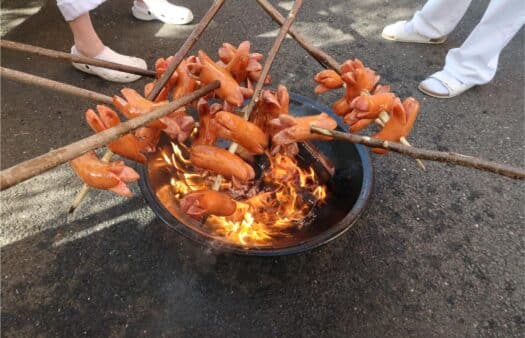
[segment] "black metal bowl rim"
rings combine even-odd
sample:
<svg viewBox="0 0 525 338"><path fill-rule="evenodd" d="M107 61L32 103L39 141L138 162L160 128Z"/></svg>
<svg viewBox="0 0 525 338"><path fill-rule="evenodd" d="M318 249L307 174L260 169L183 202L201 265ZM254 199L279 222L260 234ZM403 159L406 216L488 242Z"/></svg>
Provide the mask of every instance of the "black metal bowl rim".
<svg viewBox="0 0 525 338"><path fill-rule="evenodd" d="M356 144L348 144L355 147L361 160L363 169L363 176L361 189L358 198L349 213L336 225L317 235L306 240L292 243L288 246L277 248L249 248L227 242L211 237L206 238L189 227L178 221L162 204L157 198L151 187L147 178L147 172L146 165L140 165L138 169L142 178L139 182L140 188L149 205L160 219L170 228L180 233L186 237L219 252L230 252L244 255L265 256L277 256L293 254L313 249L322 245L326 244L342 235L354 225L364 211L372 193L374 181L371 157L367 147ZM321 111L325 112L332 116L336 116L331 109L308 98L297 94L290 93L290 99L310 105ZM340 129L342 127L340 118L336 117L339 122ZM173 224L174 219L177 224Z"/></svg>

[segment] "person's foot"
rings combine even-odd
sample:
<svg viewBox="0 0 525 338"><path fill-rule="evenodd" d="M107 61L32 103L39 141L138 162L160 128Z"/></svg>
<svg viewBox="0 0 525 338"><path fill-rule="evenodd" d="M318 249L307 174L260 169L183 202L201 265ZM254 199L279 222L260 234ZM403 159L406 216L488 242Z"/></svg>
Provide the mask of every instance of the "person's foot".
<svg viewBox="0 0 525 338"><path fill-rule="evenodd" d="M190 23L193 19L193 14L188 8L174 5L166 0L135 0L132 9L132 13L135 18L146 21L157 20L167 24L182 25Z"/></svg>
<svg viewBox="0 0 525 338"><path fill-rule="evenodd" d="M415 31L411 22L403 21L399 21L387 26L383 29L382 33L382 37L387 40L402 42L420 43L433 44L440 44L445 42L447 38L446 36L438 38L429 38L425 36L419 34Z"/></svg>
<svg viewBox="0 0 525 338"><path fill-rule="evenodd" d="M423 81L419 84L418 89L424 93L430 96L438 98L451 98L459 95L463 93L475 85L470 84L466 84L461 82L451 75L444 71L440 71L432 75Z"/></svg>
<svg viewBox="0 0 525 338"><path fill-rule="evenodd" d="M99 67L77 63L72 63L73 66L79 70L90 74L98 76L106 80L114 82L125 83L132 82L138 80L142 76ZM143 69L147 69L147 63L142 59L124 55L117 53L105 45L102 50L95 58L102 60L118 63ZM71 54L76 55L85 55L79 52L75 45L71 49Z"/></svg>

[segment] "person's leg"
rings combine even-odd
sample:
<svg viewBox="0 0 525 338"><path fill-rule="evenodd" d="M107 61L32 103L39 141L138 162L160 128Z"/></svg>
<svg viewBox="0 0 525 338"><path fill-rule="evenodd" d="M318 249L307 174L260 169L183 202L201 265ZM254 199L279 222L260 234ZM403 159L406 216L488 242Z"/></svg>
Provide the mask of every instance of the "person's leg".
<svg viewBox="0 0 525 338"><path fill-rule="evenodd" d="M439 38L447 35L452 32L464 15L472 0L429 0L420 11L417 11L409 23L413 28L416 33L431 38Z"/></svg>
<svg viewBox="0 0 525 338"><path fill-rule="evenodd" d="M101 53L105 46L97 34L92 24L90 17L89 12L79 15L76 19L68 22L74 38L74 44L79 53L86 56L91 57L95 57Z"/></svg>
<svg viewBox="0 0 525 338"><path fill-rule="evenodd" d="M429 0L420 11L416 12L410 21L399 21L385 27L382 33L382 37L388 40L407 42L438 44L446 41L446 37L457 25L465 13L472 0Z"/></svg>
<svg viewBox="0 0 525 338"><path fill-rule="evenodd" d="M489 4L481 20L461 46L460 48L451 49L447 55L444 70L456 77L460 82L478 85L487 83L492 80L496 72L500 53L503 49L525 23L525 3L521 0L492 0Z"/></svg>
<svg viewBox="0 0 525 338"><path fill-rule="evenodd" d="M139 58L123 55L116 52L104 45L95 30L90 19L89 11L95 8L106 0L57 0L57 5L68 23L72 32L74 40L74 44L71 49L71 53L77 55L81 55L140 68L145 69L147 68L146 62ZM74 67L84 72L98 76L109 81L125 83L138 80L141 76L84 64L73 63Z"/></svg>
<svg viewBox="0 0 525 338"><path fill-rule="evenodd" d="M451 49L447 55L444 70L435 74L420 84L420 89L427 94L448 97L452 94L459 94L475 85L485 84L492 80L496 72L500 53L525 23L525 7L522 0L492 0L480 21L460 48ZM456 86L466 89L457 93L451 93L451 87Z"/></svg>

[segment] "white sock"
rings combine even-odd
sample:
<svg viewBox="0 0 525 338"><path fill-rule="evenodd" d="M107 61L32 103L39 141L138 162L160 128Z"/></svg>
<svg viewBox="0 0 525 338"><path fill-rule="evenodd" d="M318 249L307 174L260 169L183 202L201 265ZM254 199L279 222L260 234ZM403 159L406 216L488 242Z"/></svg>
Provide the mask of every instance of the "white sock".
<svg viewBox="0 0 525 338"><path fill-rule="evenodd" d="M421 82L421 86L428 90L429 91L435 93L439 95L447 95L449 94L449 90L444 86L442 82L434 78L428 78Z"/></svg>

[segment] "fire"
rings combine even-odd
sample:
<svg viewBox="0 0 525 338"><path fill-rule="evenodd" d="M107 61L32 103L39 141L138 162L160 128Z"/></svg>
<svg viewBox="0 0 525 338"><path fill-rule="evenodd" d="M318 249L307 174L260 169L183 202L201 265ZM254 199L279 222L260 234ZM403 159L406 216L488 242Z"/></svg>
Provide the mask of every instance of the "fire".
<svg viewBox="0 0 525 338"><path fill-rule="evenodd" d="M311 167L302 169L293 158L280 154L270 157L270 167L262 175L263 188L255 193L247 194L240 193L241 198L237 198L237 210L232 216L222 217L212 215L207 218L203 228L216 238L245 246L264 246L272 244L272 239L289 237L294 229L299 229L305 225L306 219L313 207L323 203L326 197L326 186L319 185L315 172ZM172 150L171 155L164 151L160 154L167 166L174 169L170 184L174 197L178 201L191 191L212 188L215 176L206 172L197 172L184 153L189 153L186 145L172 143ZM235 185L230 181L224 180L220 190L226 192L235 190Z"/></svg>

